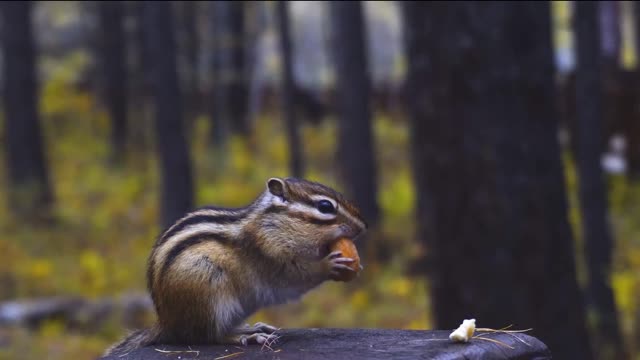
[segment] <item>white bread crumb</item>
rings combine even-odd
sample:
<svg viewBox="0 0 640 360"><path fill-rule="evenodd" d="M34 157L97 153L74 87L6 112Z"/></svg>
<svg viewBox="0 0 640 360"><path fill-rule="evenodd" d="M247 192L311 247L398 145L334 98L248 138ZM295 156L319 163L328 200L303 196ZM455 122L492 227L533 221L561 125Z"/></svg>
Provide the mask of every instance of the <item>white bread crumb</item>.
<svg viewBox="0 0 640 360"><path fill-rule="evenodd" d="M457 342L467 342L473 336L475 329L475 319L469 319L467 320L463 320L463 323L455 330L449 335L450 340Z"/></svg>

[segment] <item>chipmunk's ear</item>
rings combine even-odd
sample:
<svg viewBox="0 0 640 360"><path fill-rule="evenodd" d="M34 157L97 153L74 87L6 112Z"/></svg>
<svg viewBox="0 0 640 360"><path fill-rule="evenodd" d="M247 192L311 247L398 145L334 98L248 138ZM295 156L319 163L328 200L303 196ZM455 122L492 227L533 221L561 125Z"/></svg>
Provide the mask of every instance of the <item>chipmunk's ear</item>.
<svg viewBox="0 0 640 360"><path fill-rule="evenodd" d="M285 185L284 180L283 180L279 178L270 178L267 182L267 187L269 191L272 195L277 196L283 199L285 199Z"/></svg>

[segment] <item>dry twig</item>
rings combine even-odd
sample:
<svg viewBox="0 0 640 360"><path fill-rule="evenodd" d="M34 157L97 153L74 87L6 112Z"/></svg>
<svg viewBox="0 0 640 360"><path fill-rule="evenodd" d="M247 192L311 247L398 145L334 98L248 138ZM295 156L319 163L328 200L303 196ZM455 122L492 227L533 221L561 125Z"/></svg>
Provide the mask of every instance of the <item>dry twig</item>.
<svg viewBox="0 0 640 360"><path fill-rule="evenodd" d="M215 358L214 360L218 360L227 359L233 357L238 356L244 353L242 352L238 352L230 354L224 356Z"/></svg>
<svg viewBox="0 0 640 360"><path fill-rule="evenodd" d="M154 350L159 352L168 354L185 353L195 353L197 357L199 355L200 351L194 350L180 350L172 351L159 349L155 348Z"/></svg>

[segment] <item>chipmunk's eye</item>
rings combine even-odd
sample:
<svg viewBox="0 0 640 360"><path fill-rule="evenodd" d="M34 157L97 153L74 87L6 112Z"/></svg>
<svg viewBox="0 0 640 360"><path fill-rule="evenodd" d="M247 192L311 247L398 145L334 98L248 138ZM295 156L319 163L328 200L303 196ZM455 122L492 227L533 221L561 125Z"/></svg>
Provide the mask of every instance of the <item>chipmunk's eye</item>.
<svg viewBox="0 0 640 360"><path fill-rule="evenodd" d="M336 209L335 208L331 202L327 200L320 200L317 204L317 208L321 213L326 214L335 213Z"/></svg>

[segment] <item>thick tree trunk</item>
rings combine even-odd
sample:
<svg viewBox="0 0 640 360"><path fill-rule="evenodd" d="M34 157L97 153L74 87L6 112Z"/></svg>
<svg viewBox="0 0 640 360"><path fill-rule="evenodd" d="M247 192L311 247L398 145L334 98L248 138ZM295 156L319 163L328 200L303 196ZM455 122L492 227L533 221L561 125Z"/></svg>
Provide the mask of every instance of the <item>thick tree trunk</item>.
<svg viewBox="0 0 640 360"><path fill-rule="evenodd" d="M404 4L408 63L407 88L408 104L412 127L412 150L417 196L417 233L428 253L433 309L437 328L455 328L463 318L475 317L485 326L497 328L513 324L517 327L533 327L535 334L548 344L554 357L591 359L582 298L577 284L571 231L567 218L567 208L562 167L557 139L557 120L553 105L554 95L550 10L548 2L412 2Z"/></svg>
<svg viewBox="0 0 640 360"><path fill-rule="evenodd" d="M32 1L2 2L0 6L2 17L3 75L3 96L5 119L5 149L8 180L10 188L8 192L10 208L17 216L33 218L37 215L48 216L49 206L53 200L45 157L38 110L38 84L36 66L36 52L32 28Z"/></svg>
<svg viewBox="0 0 640 360"><path fill-rule="evenodd" d="M611 258L613 241L608 219L608 204L605 183L600 160L604 149L603 134L603 63L600 51L600 39L598 29L598 2L585 1L576 3L576 25L577 51L576 94L578 127L577 131L579 184L583 234L586 251L588 276L589 280L588 293L590 302L594 309L596 337L599 343L596 347L602 358L625 359L613 293L610 285Z"/></svg>
<svg viewBox="0 0 640 360"><path fill-rule="evenodd" d="M372 115L370 101L370 82L367 61L367 55L362 4L358 1L336 1L329 3L332 26L332 45L336 76L338 124L338 142L337 159L346 192L360 207L364 218L371 224L375 224L380 216L377 201L377 181L372 128Z"/></svg>
<svg viewBox="0 0 640 360"><path fill-rule="evenodd" d="M184 133L182 96L179 86L176 61L176 48L170 2L158 1L149 1L144 3L144 28L149 57L147 66L148 76L155 108L155 120L156 144L159 153L161 172L161 199L162 209L161 222L163 226L168 226L192 208L193 198L193 189L190 159Z"/></svg>
<svg viewBox="0 0 640 360"><path fill-rule="evenodd" d="M278 25L281 56L281 86L282 112L285 122L289 147L289 165L291 174L296 177L302 177L304 173L303 158L303 150L300 141L299 125L296 116L294 107L295 85L292 66L292 50L290 34L288 2L280 0L277 4Z"/></svg>
<svg viewBox="0 0 640 360"><path fill-rule="evenodd" d="M124 3L120 1L99 1L97 7L100 24L100 59L104 97L111 122L111 142L113 159L117 164L124 159L128 133L127 118L128 107L126 61L126 55L124 31Z"/></svg>

